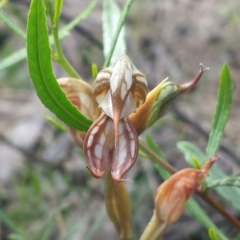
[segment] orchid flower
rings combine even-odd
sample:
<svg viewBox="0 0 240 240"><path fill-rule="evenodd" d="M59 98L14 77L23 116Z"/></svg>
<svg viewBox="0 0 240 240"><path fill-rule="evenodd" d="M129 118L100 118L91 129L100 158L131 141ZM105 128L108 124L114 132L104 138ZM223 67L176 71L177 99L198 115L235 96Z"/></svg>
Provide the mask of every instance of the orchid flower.
<svg viewBox="0 0 240 240"><path fill-rule="evenodd" d="M139 148L138 143L138 138L136 130L134 126L127 116L136 111L145 101L148 91L147 82L145 77L133 64L128 56L122 56L111 66L100 71L94 83L94 92L97 102L104 112L100 116L91 126L85 138L84 145L84 151L90 165L88 168L93 175L98 178L102 177L108 168L110 168L113 179L120 181L124 181L122 177L131 167L135 163L138 153Z"/></svg>
<svg viewBox="0 0 240 240"><path fill-rule="evenodd" d="M145 75L136 68L128 56L122 56L111 66L100 71L94 83L93 88L86 83L77 79L58 79L59 83L69 99L81 112L94 121L87 133L81 132L71 128L69 130L75 143L84 149L84 152L89 164L88 169L94 177L101 178L107 170L111 171L112 178L116 181L132 181L128 179L123 179L124 174L131 168L137 159L139 147L138 136L146 129L155 123L161 117L165 114L179 95L189 89L194 87L206 69L200 64L200 70L196 77L191 81L185 84L181 85L165 80L161 82L158 86L148 93L148 88Z"/></svg>

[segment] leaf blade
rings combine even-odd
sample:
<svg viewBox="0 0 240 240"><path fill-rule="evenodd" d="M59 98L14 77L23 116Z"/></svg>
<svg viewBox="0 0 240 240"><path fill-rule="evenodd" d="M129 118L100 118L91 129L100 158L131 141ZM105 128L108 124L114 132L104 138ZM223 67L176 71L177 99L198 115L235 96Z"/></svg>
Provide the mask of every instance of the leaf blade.
<svg viewBox="0 0 240 240"><path fill-rule="evenodd" d="M193 216L208 230L209 228L213 228L217 235L219 240L228 240L228 239L218 228L212 221L209 217L202 209L198 203L191 197L187 202L186 205L187 210L190 212L192 216Z"/></svg>
<svg viewBox="0 0 240 240"><path fill-rule="evenodd" d="M31 4L29 13L27 31L27 53L29 73L31 77L38 96L44 105L51 111L61 120L70 126L81 131L87 131L92 122L91 120L87 118L78 111L76 107L72 105L58 84L52 70L51 55L51 50L50 52L48 33L46 21L45 7L42 0L33 0Z"/></svg>
<svg viewBox="0 0 240 240"><path fill-rule="evenodd" d="M229 68L227 64L224 64L222 68L219 87L218 94L218 98L214 116L214 119L212 123L212 127L211 132L209 136L208 144L206 150L206 154L208 158L209 158L213 157L216 153L218 151L219 147L225 127L229 118L231 108L232 98L232 81L230 72Z"/></svg>

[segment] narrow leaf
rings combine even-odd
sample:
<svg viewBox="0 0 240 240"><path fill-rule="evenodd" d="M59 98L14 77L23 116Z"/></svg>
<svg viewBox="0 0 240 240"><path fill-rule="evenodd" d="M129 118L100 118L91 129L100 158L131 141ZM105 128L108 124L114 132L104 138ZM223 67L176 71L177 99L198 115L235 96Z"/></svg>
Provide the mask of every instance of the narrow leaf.
<svg viewBox="0 0 240 240"><path fill-rule="evenodd" d="M229 118L231 108L232 98L232 81L230 72L229 68L227 64L224 64L222 68L219 87L217 105L215 111L214 120L213 120L211 132L209 138L208 144L206 150L206 154L208 158L209 158L213 157L216 153L218 151L219 147L225 127Z"/></svg>
<svg viewBox="0 0 240 240"><path fill-rule="evenodd" d="M210 236L211 240L218 240L219 238L215 228L210 228L208 234L209 232L209 238Z"/></svg>
<svg viewBox="0 0 240 240"><path fill-rule="evenodd" d="M156 153L160 156L164 158L165 156L163 152L159 147L153 138L150 134L147 134L146 137L146 141L149 147Z"/></svg>
<svg viewBox="0 0 240 240"><path fill-rule="evenodd" d="M96 64L92 64L92 78L95 79L96 79L97 76L99 71L98 72L98 68Z"/></svg>
<svg viewBox="0 0 240 240"><path fill-rule="evenodd" d="M184 154L185 158L185 159L190 165L194 167L193 163L192 158L195 157L202 163L200 164L204 164L208 158L207 157L204 153L195 146L188 142L182 141L177 143L177 146L180 151ZM240 196L240 192L238 188L236 187L230 187L232 188L226 187L216 187L215 189L218 193L220 195L234 207L235 209L240 210L240 206L239 202ZM209 176L206 181L207 185L216 180L218 180L227 177L227 176L216 164L214 165L213 165L209 172Z"/></svg>
<svg viewBox="0 0 240 240"><path fill-rule="evenodd" d="M25 34L20 28L16 26L5 12L1 9L0 10L0 19L12 30L21 37L21 38L26 39L26 35Z"/></svg>
<svg viewBox="0 0 240 240"><path fill-rule="evenodd" d="M87 118L78 111L76 107L72 105L58 84L52 70L51 55L51 51L49 46L48 31L47 27L46 20L45 8L42 0L33 0L31 3L29 15L28 19L27 36L27 50L28 64L29 72L31 77L38 96L44 105L57 116L57 117L68 125L78 130L83 131L87 131L92 122L91 120Z"/></svg>
<svg viewBox="0 0 240 240"><path fill-rule="evenodd" d="M187 202L186 207L187 209L193 217L194 217L208 230L209 228L213 228L214 229L218 236L218 240L227 240L229 239L225 236L223 234L218 228L212 221L209 217L199 205L193 198L190 198Z"/></svg>
<svg viewBox="0 0 240 240"><path fill-rule="evenodd" d="M121 16L121 12L118 6L114 1L115 0L104 0L103 11L102 22L103 20L103 35L104 53L105 59L110 54L116 31L118 30L119 22ZM111 58L110 65L116 61L120 56L125 54L126 50L125 39L125 30L123 26L122 28L117 39L117 42L115 47Z"/></svg>

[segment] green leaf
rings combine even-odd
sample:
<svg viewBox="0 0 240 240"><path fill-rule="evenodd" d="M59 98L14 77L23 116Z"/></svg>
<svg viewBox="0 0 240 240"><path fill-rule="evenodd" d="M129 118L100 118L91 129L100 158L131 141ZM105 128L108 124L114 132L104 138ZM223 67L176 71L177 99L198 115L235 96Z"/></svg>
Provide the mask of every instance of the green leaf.
<svg viewBox="0 0 240 240"><path fill-rule="evenodd" d="M24 32L12 22L7 14L1 9L0 10L0 19L12 30L18 35L22 38L25 39L26 39L26 36Z"/></svg>
<svg viewBox="0 0 240 240"><path fill-rule="evenodd" d="M80 113L76 107L72 105L58 84L52 70L51 55L51 51L49 46L48 31L47 27L46 20L45 8L42 0L33 0L31 3L29 15L28 19L27 36L27 52L28 64L29 72L31 77L38 96L44 105L51 111L61 120L68 125L78 130L83 131L87 131L90 126L92 121Z"/></svg>
<svg viewBox="0 0 240 240"><path fill-rule="evenodd" d="M227 64L224 64L222 68L219 87L217 105L215 111L214 120L213 120L211 132L209 138L208 144L206 149L206 153L208 158L212 158L216 153L218 151L219 147L225 127L229 118L231 108L232 100L232 81L229 68Z"/></svg>
<svg viewBox="0 0 240 240"><path fill-rule="evenodd" d="M201 164L199 160L197 159L199 158L193 157L192 160L194 164L196 169L201 169Z"/></svg>
<svg viewBox="0 0 240 240"><path fill-rule="evenodd" d="M219 238L215 228L210 228L208 232L209 234L209 238L210 236L211 240L218 240Z"/></svg>
<svg viewBox="0 0 240 240"><path fill-rule="evenodd" d="M207 188L211 188L219 186L233 186L240 187L240 177L239 175L237 176L231 176L221 179L210 182L206 185Z"/></svg>
<svg viewBox="0 0 240 240"><path fill-rule="evenodd" d="M96 6L97 5L97 1L94 1L89 4L89 5L84 11L84 12L79 15L68 24L62 28L59 32L59 38L62 39L69 35L69 31L73 29L80 21L85 19L92 11ZM26 48L23 48L15 52L1 61L0 68L0 70L2 70L11 66L25 59L27 55ZM49 39L50 40L50 44L52 44L54 43L53 38L51 35Z"/></svg>
<svg viewBox="0 0 240 240"><path fill-rule="evenodd" d="M194 217L208 230L209 228L213 228L216 232L218 236L217 240L227 240L229 239L225 236L223 234L218 228L212 221L209 217L199 205L193 198L191 198L187 201L186 206L187 210L191 213L190 214Z"/></svg>
<svg viewBox="0 0 240 240"><path fill-rule="evenodd" d="M96 64L92 64L92 75L93 79L96 79L97 76L99 71L98 72L98 68Z"/></svg>
<svg viewBox="0 0 240 240"><path fill-rule="evenodd" d="M149 147L157 154L161 157L164 158L165 156L165 155L161 149L159 147L156 142L150 134L147 134L146 137L146 141Z"/></svg>
<svg viewBox="0 0 240 240"><path fill-rule="evenodd" d="M200 164L204 164L208 158L207 157L204 153L191 143L185 141L177 142L177 146L179 150L183 153L187 162L193 167L195 167L193 163L192 158L195 157L202 163ZM221 186L223 187L216 187L215 189L218 193L220 195L227 201L236 209L240 211L240 206L239 202L240 196L240 192L238 188L236 187L230 187L232 188ZM222 179L228 176L215 164L211 168L209 172L209 176L206 180L207 185L216 180Z"/></svg>
<svg viewBox="0 0 240 240"><path fill-rule="evenodd" d="M117 30L118 30L119 22L121 15L121 11L117 4L112 0L104 0L103 9L102 21L103 23L103 37L104 55L106 59L109 54L110 54L115 35ZM120 31L118 36L116 45L113 51L110 63L110 65L116 61L120 56L124 55L126 51L125 38L125 30L123 26Z"/></svg>

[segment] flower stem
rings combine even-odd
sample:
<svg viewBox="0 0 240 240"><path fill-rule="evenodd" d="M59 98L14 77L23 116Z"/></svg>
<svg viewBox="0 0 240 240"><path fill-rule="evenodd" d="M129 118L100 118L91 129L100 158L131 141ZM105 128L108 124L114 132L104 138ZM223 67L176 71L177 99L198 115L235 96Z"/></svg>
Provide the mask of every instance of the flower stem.
<svg viewBox="0 0 240 240"><path fill-rule="evenodd" d="M240 229L240 221L228 212L221 203L220 203L213 197L209 194L209 193L198 190L197 193L200 197L215 209L225 218L229 221L238 229ZM167 162L159 156L151 149L148 146L143 140L139 139L139 142L141 150L147 155L149 159L159 166L163 168L170 173L173 174L177 172L178 171L174 168Z"/></svg>
<svg viewBox="0 0 240 240"><path fill-rule="evenodd" d="M166 230L168 224L161 222L157 219L155 211L154 211L153 215L150 221L144 231L139 240L157 240L161 239L160 236L161 238Z"/></svg>

